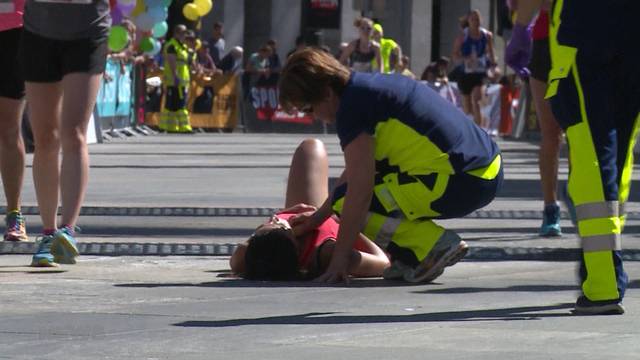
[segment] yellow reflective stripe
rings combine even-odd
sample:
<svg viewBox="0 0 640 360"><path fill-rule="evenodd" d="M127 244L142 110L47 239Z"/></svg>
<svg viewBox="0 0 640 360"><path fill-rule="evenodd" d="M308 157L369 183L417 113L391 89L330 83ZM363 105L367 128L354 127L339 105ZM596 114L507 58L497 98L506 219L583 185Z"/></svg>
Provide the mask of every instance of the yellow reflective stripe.
<svg viewBox="0 0 640 360"><path fill-rule="evenodd" d="M620 234L604 234L606 235L601 235L585 236L581 238L582 248L584 252L591 252L606 251L621 250L621 239Z"/></svg>
<svg viewBox="0 0 640 360"><path fill-rule="evenodd" d="M436 224L430 220L414 220L412 221L406 220L401 222L397 228L392 240L396 244L401 247L409 249L416 255L417 259L421 260L424 259L444 232L444 228Z"/></svg>
<svg viewBox="0 0 640 360"><path fill-rule="evenodd" d="M637 140L637 136L640 129L640 113L636 118L632 133L630 139L627 151L627 155L625 161L624 167L622 170L619 186L619 194L618 199L622 204L627 201L629 195L631 179L633 169L634 157L634 153L633 151ZM620 214L623 215L625 211L620 211Z"/></svg>
<svg viewBox="0 0 640 360"><path fill-rule="evenodd" d="M449 155L439 149L437 145L430 141L428 137L419 133L414 129L397 119L392 118L377 123L375 131L375 160L388 160L390 166L398 166L401 172L405 172L411 175L420 175L429 174L435 172L453 174L454 170L449 160Z"/></svg>
<svg viewBox="0 0 640 360"><path fill-rule="evenodd" d="M332 208L335 213L339 215L340 214L341 214L344 203L345 197L341 197L332 204Z"/></svg>
<svg viewBox="0 0 640 360"><path fill-rule="evenodd" d="M501 166L501 155L498 154L488 166L481 168L469 171L467 173L483 179L490 180L494 179L498 174L500 170Z"/></svg>
<svg viewBox="0 0 640 360"><path fill-rule="evenodd" d="M618 215L619 206L618 201L608 201L604 202L600 202L580 204L575 206L577 220L582 220L596 218L600 218L617 217Z"/></svg>
<svg viewBox="0 0 640 360"><path fill-rule="evenodd" d="M580 164L580 166L571 166L570 175L568 181L568 186L569 192L576 206L586 203L599 202L605 201L601 176L600 167L593 142L593 138L589 127L583 91L579 78L578 68L574 66L572 70L578 95L581 117L581 122L569 127L566 131L570 149L570 164Z"/></svg>
<svg viewBox="0 0 640 360"><path fill-rule="evenodd" d="M618 299L619 295L617 288L615 268L613 262L611 250L606 251L592 252L585 252L583 256L588 273L586 278L582 285L583 293L592 301Z"/></svg>
<svg viewBox="0 0 640 360"><path fill-rule="evenodd" d="M616 215L615 217L605 218L600 218L580 220L578 222L578 229L580 237L587 236L606 234L620 234L620 224L619 219Z"/></svg>

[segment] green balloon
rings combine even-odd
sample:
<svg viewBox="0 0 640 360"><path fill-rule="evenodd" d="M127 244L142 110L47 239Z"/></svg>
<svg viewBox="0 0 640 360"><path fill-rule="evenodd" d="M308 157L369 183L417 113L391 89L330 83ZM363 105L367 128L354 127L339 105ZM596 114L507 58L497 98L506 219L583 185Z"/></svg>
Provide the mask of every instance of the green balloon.
<svg viewBox="0 0 640 360"><path fill-rule="evenodd" d="M120 26L113 26L110 30L108 38L108 45L110 49L115 52L122 51L127 45L129 41L129 36L127 31L124 27Z"/></svg>
<svg viewBox="0 0 640 360"><path fill-rule="evenodd" d="M153 43L153 39L149 37L146 37L141 40L139 45L141 50L144 52L148 52L153 50L154 46Z"/></svg>

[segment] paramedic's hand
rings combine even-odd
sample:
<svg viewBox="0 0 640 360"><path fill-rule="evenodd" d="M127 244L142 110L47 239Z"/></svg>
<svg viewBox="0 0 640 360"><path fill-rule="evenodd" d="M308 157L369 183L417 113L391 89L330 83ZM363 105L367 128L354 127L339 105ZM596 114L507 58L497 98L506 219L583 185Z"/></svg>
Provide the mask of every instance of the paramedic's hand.
<svg viewBox="0 0 640 360"><path fill-rule="evenodd" d="M343 254L338 251L338 247L336 247L332 256L331 261L325 273L315 279L314 278L314 282L327 283L332 284L339 283L343 282L347 284L349 283L349 273L348 275L349 257L350 253Z"/></svg>
<svg viewBox="0 0 640 360"><path fill-rule="evenodd" d="M308 232L317 229L321 225L324 220L319 217L318 211L314 209L309 211L303 211L289 218L289 222L296 236L304 234Z"/></svg>
<svg viewBox="0 0 640 360"><path fill-rule="evenodd" d="M520 77L525 78L529 77L530 73L529 69L527 67L531 57L532 45L530 28L519 23L516 23L513 28L512 36L510 40L505 52L505 61Z"/></svg>

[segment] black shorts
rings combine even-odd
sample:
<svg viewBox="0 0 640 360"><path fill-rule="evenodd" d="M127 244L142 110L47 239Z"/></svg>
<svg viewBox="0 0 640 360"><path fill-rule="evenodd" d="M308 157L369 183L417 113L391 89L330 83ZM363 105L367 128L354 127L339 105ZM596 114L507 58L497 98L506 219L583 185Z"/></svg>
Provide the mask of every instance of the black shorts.
<svg viewBox="0 0 640 360"><path fill-rule="evenodd" d="M464 73L460 78L458 82L458 87L460 91L463 95L470 95L472 91L475 87L483 85L483 82L486 76L486 73Z"/></svg>
<svg viewBox="0 0 640 360"><path fill-rule="evenodd" d="M2 44L2 51L0 54L0 97L4 97L14 99L23 99L25 92L24 81L20 73L20 64L18 58L18 49L22 32L22 28L17 28L4 31L0 31L0 44Z"/></svg>
<svg viewBox="0 0 640 360"><path fill-rule="evenodd" d="M169 111L174 112L186 108L186 101L187 97L186 88L182 86L167 86L166 89L165 105L164 108Z"/></svg>
<svg viewBox="0 0 640 360"><path fill-rule="evenodd" d="M548 37L544 39L536 40L533 41L532 50L532 56L530 62L528 66L531 73L531 77L535 79L546 83L548 80L548 75L551 69L551 58L550 53L549 42Z"/></svg>
<svg viewBox="0 0 640 360"><path fill-rule="evenodd" d="M31 32L25 29L21 39L19 54L23 76L26 82L60 82L65 75L72 73L80 73L99 74L104 71L108 49L106 37L71 40L59 40L46 38Z"/></svg>

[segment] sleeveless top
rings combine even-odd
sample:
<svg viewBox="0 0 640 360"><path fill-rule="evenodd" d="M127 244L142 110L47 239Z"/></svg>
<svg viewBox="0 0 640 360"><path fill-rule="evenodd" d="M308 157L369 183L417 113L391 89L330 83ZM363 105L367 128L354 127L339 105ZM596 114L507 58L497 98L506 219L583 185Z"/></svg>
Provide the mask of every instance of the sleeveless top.
<svg viewBox="0 0 640 360"><path fill-rule="evenodd" d="M355 48L351 55L351 66L352 70L360 72L373 72L372 64L372 60L375 59L375 53L372 48L368 53L360 52L360 38L356 42Z"/></svg>
<svg viewBox="0 0 640 360"><path fill-rule="evenodd" d="M467 27L464 31L464 40L461 49L462 56L464 57L464 67L465 73L486 73L488 66L488 60L486 51L487 49L488 37L486 29L480 27L480 38L476 39L472 38L469 34L469 30Z"/></svg>
<svg viewBox="0 0 640 360"><path fill-rule="evenodd" d="M534 24L532 32L532 40L540 40L548 38L549 34L549 15L548 11L544 10L540 10L537 18Z"/></svg>
<svg viewBox="0 0 640 360"><path fill-rule="evenodd" d="M299 256L298 262L300 267L304 269L309 269L311 266L312 256L319 247L327 241L336 239L339 227L339 224L334 219L330 217L317 228L315 230L311 231L304 236L302 251ZM287 220L295 214L291 213L279 213L275 215L281 219Z"/></svg>

